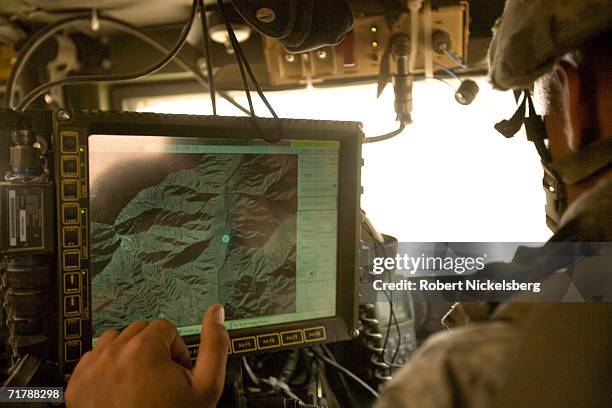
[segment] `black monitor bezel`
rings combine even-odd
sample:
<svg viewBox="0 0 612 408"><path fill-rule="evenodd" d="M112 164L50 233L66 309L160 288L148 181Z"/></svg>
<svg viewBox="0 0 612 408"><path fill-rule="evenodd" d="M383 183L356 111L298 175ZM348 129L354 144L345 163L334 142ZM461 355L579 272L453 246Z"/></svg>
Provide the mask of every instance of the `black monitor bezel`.
<svg viewBox="0 0 612 408"><path fill-rule="evenodd" d="M284 324L235 330L230 330L230 338L235 339L316 327L325 327L325 342L348 340L356 334L358 326L357 313L359 301L359 259L360 203L361 187L360 183L362 130L358 122L325 121L281 119L284 139L317 140L335 140L340 142L339 161L337 282L336 291L336 316ZM58 329L60 362L64 372L69 372L76 362L65 360L64 320L63 305L62 227L61 156L61 135L66 132L77 132L79 145L85 147L85 153L81 155L81 167L86 178L87 162L88 137L95 134L114 135L188 137L231 139L261 139L261 133L254 125L253 119L246 117L226 117L119 112L67 111L67 115L57 115L54 119L55 173L57 197L58 229L58 299L60 314ZM83 320L82 331L83 353L91 348L91 319ZM262 132L275 135L278 131L278 122L272 119L259 119L257 123ZM86 307L90 307L90 281L86 279L87 287L82 300ZM199 344L199 336L184 336L187 345ZM88 209L89 197L80 197L78 201L79 207ZM80 270L89 270L88 259L81 259ZM84 244L89 248L88 233Z"/></svg>

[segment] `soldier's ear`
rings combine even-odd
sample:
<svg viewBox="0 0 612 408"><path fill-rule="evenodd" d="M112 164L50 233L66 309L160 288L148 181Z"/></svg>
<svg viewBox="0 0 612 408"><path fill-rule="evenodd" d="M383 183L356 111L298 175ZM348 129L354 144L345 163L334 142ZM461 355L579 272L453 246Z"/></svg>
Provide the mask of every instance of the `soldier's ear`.
<svg viewBox="0 0 612 408"><path fill-rule="evenodd" d="M555 67L555 74L562 85L563 89L563 107L565 119L565 133L567 144L571 151L576 152L589 143L588 136L586 131L589 123L588 113L588 107L582 102L581 91L583 86L581 77L578 68L567 62L562 61Z"/></svg>

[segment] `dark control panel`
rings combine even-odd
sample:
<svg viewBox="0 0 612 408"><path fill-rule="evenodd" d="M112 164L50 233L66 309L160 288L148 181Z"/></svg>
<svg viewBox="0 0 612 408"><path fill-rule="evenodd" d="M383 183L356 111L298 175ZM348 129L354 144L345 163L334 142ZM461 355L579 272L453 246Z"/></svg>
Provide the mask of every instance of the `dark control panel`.
<svg viewBox="0 0 612 408"><path fill-rule="evenodd" d="M409 297L394 302L397 324L393 321L389 324L389 313L388 304L382 302L375 304L365 304L360 306L360 318L363 328L359 343L360 353L366 357L369 364L356 368L373 386L377 386L391 379L393 372L407 363L416 349L417 345L411 301Z"/></svg>
<svg viewBox="0 0 612 408"><path fill-rule="evenodd" d="M322 326L308 327L300 329L294 329L286 331L269 333L258 335L241 337L241 336L231 338L228 353L232 355L237 355L250 352L263 351L275 351L284 348L305 345L309 343L322 342L328 340L326 329L323 325ZM199 344L195 344L188 347L192 359L196 359L198 354Z"/></svg>
<svg viewBox="0 0 612 408"><path fill-rule="evenodd" d="M367 77L377 77L380 73L382 61L394 35L398 33L410 34L410 12L398 14L394 27L389 28L390 16L381 15L356 15L352 30L338 46L326 47L301 54L288 53L278 40L266 36L263 40L265 61L272 85L296 84L311 80L315 83L328 82ZM461 67L456 63L458 59L466 59L468 51L469 2L454 2L458 4L440 6L431 10L431 32L442 31L449 37L450 50L456 58L430 51L433 67L442 66L449 69ZM418 73L424 72L426 68L426 52L425 29L428 20L425 13L421 12L418 50L415 68Z"/></svg>
<svg viewBox="0 0 612 408"><path fill-rule="evenodd" d="M256 129L249 118L232 117L146 114L121 112L63 111L20 112L0 110L0 131L10 133L8 173L0 186L0 274L5 304L10 306L3 319L13 334L10 345L13 356L29 354L58 368L58 374L67 378L82 355L93 347L91 287L89 160L89 143L93 135L116 137L125 135L172 138L192 138L196 135L211 144L226 143L242 145L261 140L262 135L277 134L279 121L261 118ZM282 119L285 143L328 140L340 145L337 162L339 178L337 200L338 241L344 243L337 247L336 263L337 287L342 288L342 296L336 296L333 316L253 327L230 327L230 354L242 356L246 353L274 351L319 343L349 340L357 334L358 276L358 248L360 159L363 134L359 122L346 122ZM183 338L196 354L199 335L191 332Z"/></svg>
<svg viewBox="0 0 612 408"><path fill-rule="evenodd" d="M87 159L85 137L75 130L62 130L55 136L60 139L54 142L61 147L59 156L56 164L58 205L58 226L57 231L59 246L58 256L59 294L58 300L62 318L59 333L59 345L60 363L65 367L64 371L70 371L89 345L84 344L86 338L90 338L89 331L90 330L88 304L88 273L89 269L88 258L88 222L87 218L88 196L86 173Z"/></svg>

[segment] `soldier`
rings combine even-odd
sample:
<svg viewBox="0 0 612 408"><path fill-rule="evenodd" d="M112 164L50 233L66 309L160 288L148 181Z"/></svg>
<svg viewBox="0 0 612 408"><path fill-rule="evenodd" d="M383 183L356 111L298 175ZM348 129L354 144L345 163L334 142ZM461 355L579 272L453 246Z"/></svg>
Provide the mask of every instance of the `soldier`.
<svg viewBox="0 0 612 408"><path fill-rule="evenodd" d="M101 335L94 350L87 352L81 359L73 373L65 393L65 401L68 408L120 407L125 408L150 407L195 407L210 408L215 407L223 391L229 343L228 335L224 325L225 311L221 305L212 305L205 313L202 323L201 341L198 360L193 366L186 346L175 327L169 321L161 319L150 322L136 321L122 331L108 330Z"/></svg>
<svg viewBox="0 0 612 408"><path fill-rule="evenodd" d="M612 52L612 10L609 0L508 0L503 17L496 28L490 54L490 80L496 88L523 90L534 85L544 104L545 126L540 126L534 115L529 122L519 115L497 128L509 135L525 122L543 160L548 203L547 210L549 225L557 231L552 241L612 241L612 147L612 71L608 66ZM519 406L609 406L609 386L612 315L609 304L509 303L499 304L458 304L446 318L446 325L454 327L452 331L433 336L387 386L377 404L377 408L462 406L466 407ZM67 407L105 406L194 406L195 402L212 407L221 393L228 342L221 309L214 307L205 316L201 358L192 370L185 356L185 349L174 327L161 321L153 323L136 322L122 333L112 332L99 342L95 350L85 355L77 367L66 391ZM166 371L173 355L186 366ZM524 96L522 107L531 106L531 97ZM125 378L138 378L135 383L126 382ZM549 144L544 143L544 133L548 134Z"/></svg>
<svg viewBox="0 0 612 408"><path fill-rule="evenodd" d="M612 71L609 66L612 53L612 8L608 0L508 0L503 15L496 25L489 53L490 81L498 89L524 91L520 110L512 119L498 124L497 129L510 137L525 123L529 141L533 141L541 157L545 172L544 183L547 194L547 222L555 234L550 242L610 242L612 237ZM443 322L453 330L432 336L410 362L390 381L377 404L377 408L397 407L602 406L609 404L612 336L611 303L521 303L505 302L498 305L483 303L456 304ZM612 260L608 257L609 262L591 273L606 272L598 282L610 283ZM538 121L530 92L524 90L532 88L545 122ZM610 302L609 285L601 300ZM523 113L528 107L531 118L525 118Z"/></svg>

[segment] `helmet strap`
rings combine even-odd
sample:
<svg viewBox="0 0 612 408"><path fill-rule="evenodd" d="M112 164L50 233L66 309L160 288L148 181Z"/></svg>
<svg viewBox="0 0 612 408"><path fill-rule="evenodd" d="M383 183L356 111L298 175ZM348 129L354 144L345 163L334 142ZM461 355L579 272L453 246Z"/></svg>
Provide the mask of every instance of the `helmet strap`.
<svg viewBox="0 0 612 408"><path fill-rule="evenodd" d="M562 215L568 207L566 185L574 185L611 166L612 162L612 138L604 139L594 142L577 152L553 162L550 152L545 142L548 137L543 119L536 112L530 91L526 89L523 93L523 98L517 110L511 119L501 121L494 127L507 138L513 137L520 129L523 124L525 125L527 139L533 143L541 159L541 163L544 170L543 185L546 195L546 214L548 227L554 232L558 229ZM524 116L527 108L529 116Z"/></svg>

